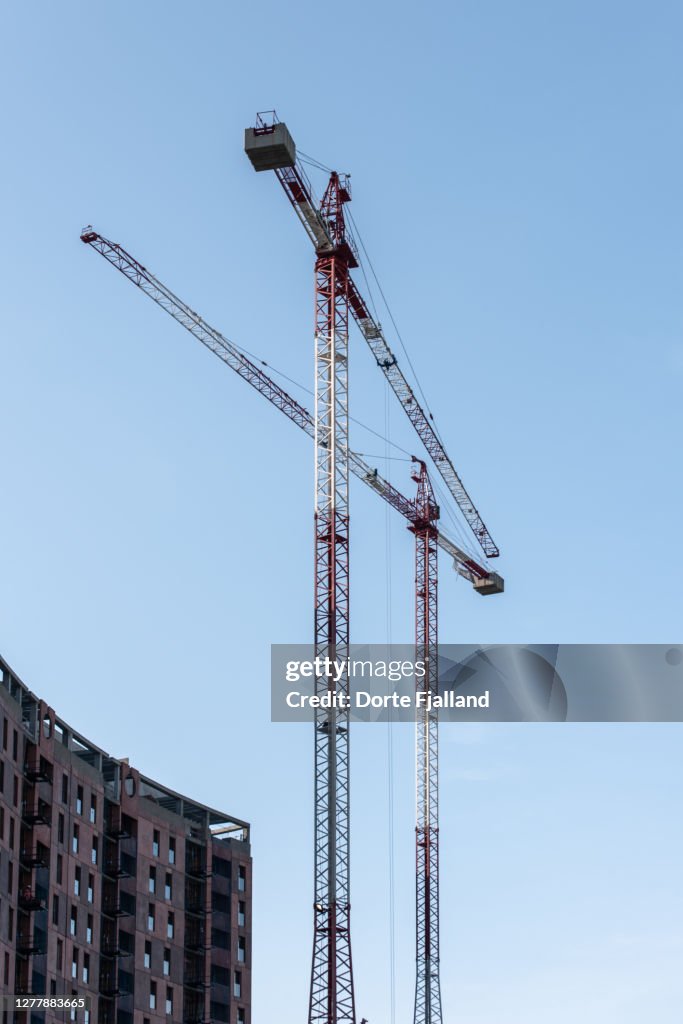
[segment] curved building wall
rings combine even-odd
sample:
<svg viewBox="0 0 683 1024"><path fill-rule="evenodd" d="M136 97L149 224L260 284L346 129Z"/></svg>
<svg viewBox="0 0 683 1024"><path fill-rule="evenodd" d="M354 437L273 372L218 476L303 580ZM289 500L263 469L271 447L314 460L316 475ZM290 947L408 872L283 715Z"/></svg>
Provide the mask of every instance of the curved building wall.
<svg viewBox="0 0 683 1024"><path fill-rule="evenodd" d="M11 1024L76 1020L84 1024L181 1024L251 1024L251 862L249 824L171 790L141 775L128 761L113 758L63 722L50 706L30 692L0 657L0 992L22 995L66 996L75 993L89 996L90 1009L69 1013L11 1011L5 1019Z"/></svg>

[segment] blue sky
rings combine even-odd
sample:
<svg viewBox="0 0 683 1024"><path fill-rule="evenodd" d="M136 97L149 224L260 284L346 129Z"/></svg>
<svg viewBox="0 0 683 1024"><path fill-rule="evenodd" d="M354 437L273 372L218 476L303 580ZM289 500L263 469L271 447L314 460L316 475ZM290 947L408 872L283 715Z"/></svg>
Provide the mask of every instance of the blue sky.
<svg viewBox="0 0 683 1024"><path fill-rule="evenodd" d="M2 652L26 682L87 735L168 784L254 821L256 1019L293 1024L305 1014L310 957L311 739L308 729L268 723L269 644L310 638L312 453L305 439L77 239L85 222L123 245L229 337L311 386L312 262L308 242L274 179L255 175L240 148L256 110L277 107L304 152L353 175L354 213L448 447L503 553L506 596L482 601L442 565L441 636L447 642L675 642L680 639L681 234L680 5L666 2L387 4L184 4L151 0L143 4L5 5L0 15L0 65L4 102L0 259L2 314ZM509 727L443 730L443 987L447 1019L518 1024L674 1022L681 1004L680 734L677 726ZM358 1009L372 1024L389 1019L387 734L380 728L357 729L354 739L353 915ZM381 642L387 637L387 529L390 537L392 636L407 643L412 636L412 546L404 527L358 487L353 492L352 630L355 640ZM395 730L396 1022L411 1020L413 964L412 734ZM356 336L352 346L352 413L384 434L386 393L370 356ZM392 404L388 429L397 445L416 445ZM383 442L354 427L353 445L371 455L383 453ZM410 489L406 464L391 462L392 480Z"/></svg>

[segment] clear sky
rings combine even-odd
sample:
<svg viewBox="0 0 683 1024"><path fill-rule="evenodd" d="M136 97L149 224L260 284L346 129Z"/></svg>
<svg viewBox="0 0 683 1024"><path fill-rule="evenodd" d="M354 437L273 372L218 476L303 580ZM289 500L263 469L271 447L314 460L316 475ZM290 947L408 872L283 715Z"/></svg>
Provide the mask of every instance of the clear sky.
<svg viewBox="0 0 683 1024"><path fill-rule="evenodd" d="M269 644L311 637L311 443L77 239L84 223L121 243L224 333L309 386L312 379L312 252L273 176L254 174L242 151L242 132L258 110L276 107L304 152L353 175L353 210L447 445L502 551L506 596L481 600L442 563L441 636L447 642L680 642L682 316L681 6L664 0L533 0L427 4L343 3L26 3L0 10L3 160L0 164L1 472L0 524L2 652L29 686L93 740L166 783L254 822L254 1023L300 1024L306 1012L311 940L311 736L308 728L269 723ZM444 729L442 755L443 985L446 1020L482 1024L638 1024L681 1020L681 728L614 725ZM393 1024L390 1012L387 732L367 725L353 740L353 920L358 1016ZM404 526L357 486L353 490L352 632L357 641L387 638L387 528L390 540L392 636L409 643L412 633L412 545ZM396 1024L411 1021L413 993L413 802L411 729L394 735ZM358 337L352 342L352 413L384 434L386 387ZM388 430L398 445L417 448L392 403ZM355 449L382 455L385 443L354 426ZM392 480L410 489L406 463L391 462Z"/></svg>

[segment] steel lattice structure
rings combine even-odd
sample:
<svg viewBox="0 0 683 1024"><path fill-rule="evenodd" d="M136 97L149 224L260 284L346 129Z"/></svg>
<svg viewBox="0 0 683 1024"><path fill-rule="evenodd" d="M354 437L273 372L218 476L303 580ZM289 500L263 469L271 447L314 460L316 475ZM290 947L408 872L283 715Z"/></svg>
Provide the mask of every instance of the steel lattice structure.
<svg viewBox="0 0 683 1024"><path fill-rule="evenodd" d="M349 649L348 354L348 259L343 243L344 228L343 209L346 194L337 175L332 175L322 204L339 236L335 251L317 255L315 269L315 603L314 639L316 658L347 661ZM314 937L309 1010L309 1024L356 1024L350 937L349 719L348 710L317 709L315 720L314 918ZM350 683L345 672L337 683L324 674L315 678L315 693L323 697L330 690L348 697Z"/></svg>
<svg viewBox="0 0 683 1024"><path fill-rule="evenodd" d="M438 803L439 797L438 766L438 713L427 698L438 696L438 596L437 523L439 512L425 464L421 462L415 478L418 485L415 507L416 517L411 529L415 536L415 577L416 663L424 663L424 675L417 681L416 707L416 982L414 1016L414 1024L442 1024L439 964L439 882L438 859L439 831Z"/></svg>

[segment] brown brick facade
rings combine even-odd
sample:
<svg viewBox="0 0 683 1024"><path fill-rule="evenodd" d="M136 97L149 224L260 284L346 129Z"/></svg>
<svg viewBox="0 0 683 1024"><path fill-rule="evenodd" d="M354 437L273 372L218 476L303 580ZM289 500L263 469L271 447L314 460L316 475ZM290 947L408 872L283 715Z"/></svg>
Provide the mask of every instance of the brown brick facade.
<svg viewBox="0 0 683 1024"><path fill-rule="evenodd" d="M75 1019L81 1024L210 1024L251 1024L251 860L248 824L182 796L139 774L128 762L114 759L63 723L46 703L33 695L0 658L0 992L63 995L75 992L92 996L90 1013L5 1014L6 1024L40 1024Z"/></svg>

